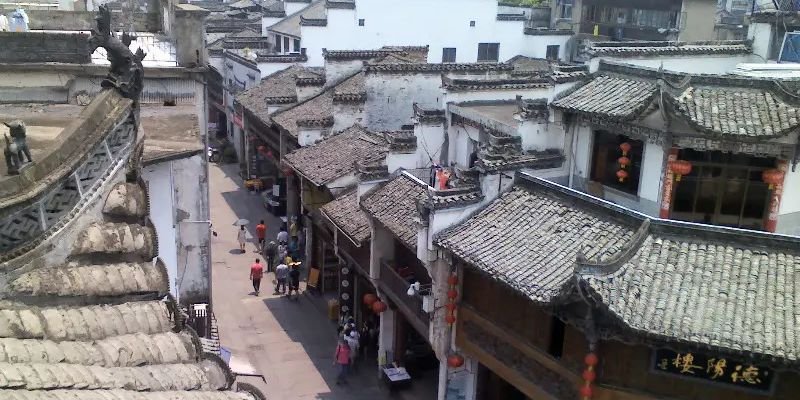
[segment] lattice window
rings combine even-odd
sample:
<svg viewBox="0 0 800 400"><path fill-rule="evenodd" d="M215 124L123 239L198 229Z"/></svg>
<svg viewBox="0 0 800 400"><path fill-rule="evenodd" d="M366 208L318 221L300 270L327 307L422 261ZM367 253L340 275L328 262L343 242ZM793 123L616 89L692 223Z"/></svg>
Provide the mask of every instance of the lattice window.
<svg viewBox="0 0 800 400"><path fill-rule="evenodd" d="M84 193L89 192L93 185L105 172L112 162L106 150L104 143L100 142L93 150L85 163L77 169L77 175L80 182L81 188Z"/></svg>
<svg viewBox="0 0 800 400"><path fill-rule="evenodd" d="M28 207L17 213L11 215L0 220L0 253L4 253L13 249L24 243L29 241L42 233L41 225L39 219L38 203Z"/></svg>
<svg viewBox="0 0 800 400"><path fill-rule="evenodd" d="M119 155L120 151L130 144L134 136L133 125L128 122L126 122L115 129L108 137L107 142L110 150L116 159Z"/></svg>
<svg viewBox="0 0 800 400"><path fill-rule="evenodd" d="M60 219L77 205L81 196L74 178L71 176L59 184L59 188L55 190L46 197L43 203L47 229L57 224Z"/></svg>

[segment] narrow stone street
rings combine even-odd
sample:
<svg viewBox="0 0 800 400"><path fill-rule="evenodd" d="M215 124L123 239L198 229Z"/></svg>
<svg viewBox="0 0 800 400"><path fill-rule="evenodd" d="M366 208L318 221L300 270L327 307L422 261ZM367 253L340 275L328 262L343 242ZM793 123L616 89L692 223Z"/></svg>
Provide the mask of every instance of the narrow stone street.
<svg viewBox="0 0 800 400"><path fill-rule="evenodd" d="M261 197L244 190L235 165L209 164L212 229L218 233L212 240L212 296L222 346L232 351L235 356L247 359L266 380L266 385L259 378L243 377L239 381L255 384L271 399L293 400L310 399L381 399L390 397L389 392L379 386L376 370L366 365L359 369L356 376L351 376L349 384L340 386L335 385L336 370L332 363L336 339L335 325L328 320L322 299L318 296L302 293L297 302L272 294L273 273L267 274L262 282L261 296L255 297L249 278L249 268L257 256L254 242L248 243L246 254L240 254L236 240L236 228L233 224L238 218L246 218L251 221L250 232L255 237L255 223L264 218L268 227L268 238L274 238L282 221L267 212L261 203Z"/></svg>

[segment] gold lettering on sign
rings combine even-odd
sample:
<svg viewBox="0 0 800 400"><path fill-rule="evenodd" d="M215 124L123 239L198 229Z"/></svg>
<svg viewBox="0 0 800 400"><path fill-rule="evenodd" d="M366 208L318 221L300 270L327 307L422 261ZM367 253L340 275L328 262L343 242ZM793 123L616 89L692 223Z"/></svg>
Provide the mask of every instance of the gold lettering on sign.
<svg viewBox="0 0 800 400"><path fill-rule="evenodd" d="M694 360L694 356L690 353L686 353L684 356L678 353L676 357L673 361L673 365L677 368L679 368L679 372L682 373L694 374L693 369L702 369L702 367L693 364Z"/></svg>

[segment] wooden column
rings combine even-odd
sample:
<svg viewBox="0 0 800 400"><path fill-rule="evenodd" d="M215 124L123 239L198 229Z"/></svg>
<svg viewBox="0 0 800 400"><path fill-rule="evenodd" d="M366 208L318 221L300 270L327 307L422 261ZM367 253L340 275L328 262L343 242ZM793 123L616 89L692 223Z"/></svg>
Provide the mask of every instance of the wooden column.
<svg viewBox="0 0 800 400"><path fill-rule="evenodd" d="M670 211L674 188L674 175L671 170L670 165L673 162L677 160L678 154L678 148L674 147L670 149L665 167L663 184L662 189L661 207L660 208L659 217L663 219L668 219L670 216Z"/></svg>
<svg viewBox="0 0 800 400"><path fill-rule="evenodd" d="M785 179L785 175L788 171L788 162L784 160L780 160L777 164L776 168L784 173L783 180L778 184L776 184L770 195L768 217L765 226L765 230L769 232L776 232L777 220L779 214L781 198L782 198L783 184Z"/></svg>

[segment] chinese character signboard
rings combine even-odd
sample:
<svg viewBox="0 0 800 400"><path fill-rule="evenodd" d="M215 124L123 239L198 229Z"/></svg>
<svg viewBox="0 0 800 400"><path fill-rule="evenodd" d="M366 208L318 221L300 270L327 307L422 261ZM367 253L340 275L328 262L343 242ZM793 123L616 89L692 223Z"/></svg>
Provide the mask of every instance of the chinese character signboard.
<svg viewBox="0 0 800 400"><path fill-rule="evenodd" d="M719 356L710 355L699 353L680 353L664 349L655 350L654 364L653 368L660 372L689 377L765 392L770 391L774 377L774 371L764 367L750 363Z"/></svg>

